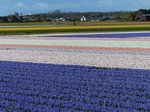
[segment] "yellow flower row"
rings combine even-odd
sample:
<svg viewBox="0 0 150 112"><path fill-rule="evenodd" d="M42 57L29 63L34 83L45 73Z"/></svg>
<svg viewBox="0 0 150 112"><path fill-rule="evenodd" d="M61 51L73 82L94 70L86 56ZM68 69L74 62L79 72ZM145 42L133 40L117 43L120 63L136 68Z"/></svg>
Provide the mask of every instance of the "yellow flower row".
<svg viewBox="0 0 150 112"><path fill-rule="evenodd" d="M13 31L28 30L60 30L58 29L62 30L65 29L63 30L70 29L99 29L103 28L101 29L105 28L109 28L107 29L113 28L111 29L116 28L138 28L136 27L141 28L149 28L150 26L150 25L146 24L148 25L117 25L103 26L104 25L98 26L54 26L56 27L50 26L44 26L38 27L40 26L36 27L20 27L6 28L0 28L0 31Z"/></svg>

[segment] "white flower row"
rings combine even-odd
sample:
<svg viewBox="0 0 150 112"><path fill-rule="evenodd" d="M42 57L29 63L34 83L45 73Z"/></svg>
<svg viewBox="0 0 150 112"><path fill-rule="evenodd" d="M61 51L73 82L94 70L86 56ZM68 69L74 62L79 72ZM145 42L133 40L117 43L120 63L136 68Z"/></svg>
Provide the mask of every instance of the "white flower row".
<svg viewBox="0 0 150 112"><path fill-rule="evenodd" d="M11 61L24 62L43 63L57 64L74 65L79 65L90 66L103 67L107 67L116 68L114 67L121 68L148 69L150 69L150 55L142 55L120 54L110 54L103 52L105 53L99 53L89 52L91 53L85 52L87 53L81 52L68 52L64 51L64 52L57 50L46 51L38 50L21 50L17 49L13 50L9 49L11 50L0 50L0 61Z"/></svg>

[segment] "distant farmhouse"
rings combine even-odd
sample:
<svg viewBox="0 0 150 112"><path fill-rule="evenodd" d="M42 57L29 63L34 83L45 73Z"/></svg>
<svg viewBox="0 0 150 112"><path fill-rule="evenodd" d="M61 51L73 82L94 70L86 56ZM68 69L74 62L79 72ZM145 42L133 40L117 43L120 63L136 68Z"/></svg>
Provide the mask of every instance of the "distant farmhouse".
<svg viewBox="0 0 150 112"><path fill-rule="evenodd" d="M26 16L23 16L23 22L32 22L36 21L36 19L30 15Z"/></svg>
<svg viewBox="0 0 150 112"><path fill-rule="evenodd" d="M103 15L105 14L96 13L94 14L92 14L91 19L93 21L103 21L112 20L114 18L110 15L105 15L107 14Z"/></svg>
<svg viewBox="0 0 150 112"><path fill-rule="evenodd" d="M144 14L142 15L138 16L135 18L139 21L150 21L150 14Z"/></svg>
<svg viewBox="0 0 150 112"><path fill-rule="evenodd" d="M85 16L82 16L80 20L82 21L86 21L87 19L86 20Z"/></svg>
<svg viewBox="0 0 150 112"><path fill-rule="evenodd" d="M142 9L140 9L140 10L136 12L136 16L135 20L140 21L150 21L150 10Z"/></svg>

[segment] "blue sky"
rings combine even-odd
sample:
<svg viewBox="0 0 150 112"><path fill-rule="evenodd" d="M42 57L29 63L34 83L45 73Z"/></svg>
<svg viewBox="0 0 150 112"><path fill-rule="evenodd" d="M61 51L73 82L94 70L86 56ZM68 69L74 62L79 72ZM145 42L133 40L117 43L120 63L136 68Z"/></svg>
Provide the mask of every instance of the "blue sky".
<svg viewBox="0 0 150 112"><path fill-rule="evenodd" d="M105 11L103 12L112 11L132 11L137 10L141 8L146 8L146 9L150 8L150 4L149 0L0 0L0 14L1 16L4 15L12 14L14 12L21 12L25 14L29 13L29 12L33 13L44 12L52 11L56 9L59 9L63 11L79 11L83 12L88 11Z"/></svg>

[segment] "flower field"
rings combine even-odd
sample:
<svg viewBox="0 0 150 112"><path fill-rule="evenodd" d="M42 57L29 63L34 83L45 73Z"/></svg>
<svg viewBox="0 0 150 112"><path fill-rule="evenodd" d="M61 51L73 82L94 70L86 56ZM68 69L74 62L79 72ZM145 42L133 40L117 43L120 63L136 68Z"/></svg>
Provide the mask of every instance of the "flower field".
<svg viewBox="0 0 150 112"><path fill-rule="evenodd" d="M0 36L0 108L0 112L150 112L150 45L149 32L137 32L135 33L128 33L84 34L43 35L21 36Z"/></svg>
<svg viewBox="0 0 150 112"><path fill-rule="evenodd" d="M141 31L149 31L150 29L149 22L113 22L93 22L89 21L91 22L78 22L78 25L74 25L74 22L64 22L60 23L54 22L48 22L42 23L44 22L38 23L12 23L6 24L8 23L0 23L0 34L3 35L15 35L22 34L20 35L29 34L47 34L52 33L50 34L57 33L77 33L84 32L82 33L89 32L122 32Z"/></svg>
<svg viewBox="0 0 150 112"><path fill-rule="evenodd" d="M18 112L27 111L35 112L34 111L44 112L59 111L67 112L65 111L96 111L94 112L101 111L130 111L134 112L139 111L150 111L150 89L149 85L150 75L149 76L150 70L119 69L109 69L92 67L78 66L64 65L42 64L24 63L12 62L8 62L0 61L1 73L1 78L0 82L1 86L0 91L0 100L1 98L0 105L1 111L14 111Z"/></svg>

